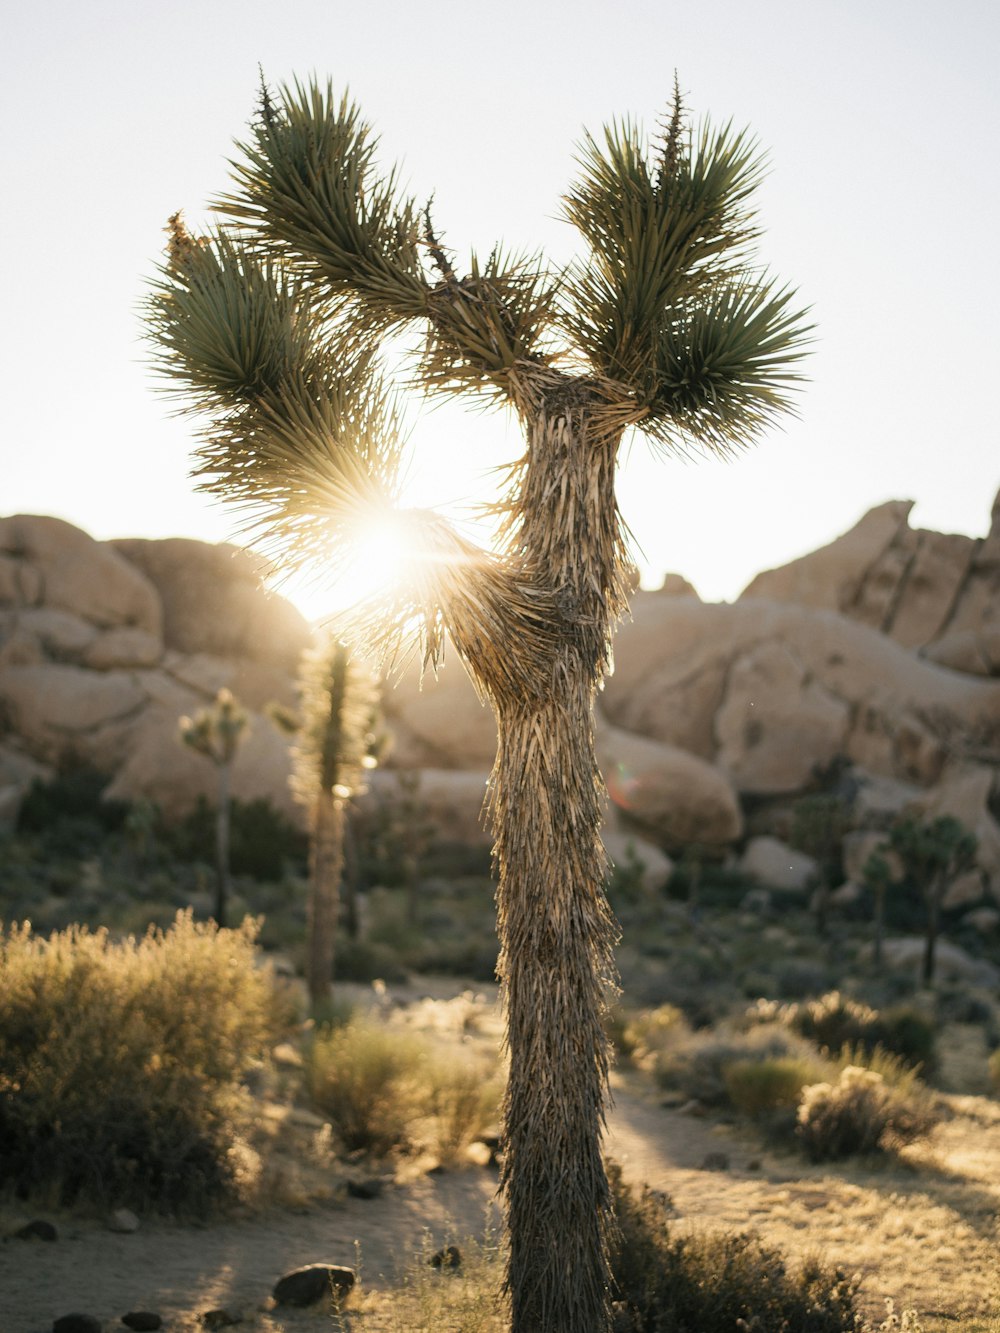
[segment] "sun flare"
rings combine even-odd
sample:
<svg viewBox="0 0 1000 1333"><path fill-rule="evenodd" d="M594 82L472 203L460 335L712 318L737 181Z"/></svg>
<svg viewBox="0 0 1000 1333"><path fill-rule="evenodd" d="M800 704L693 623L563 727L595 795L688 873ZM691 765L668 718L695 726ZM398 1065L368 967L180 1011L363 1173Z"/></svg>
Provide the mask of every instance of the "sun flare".
<svg viewBox="0 0 1000 1333"><path fill-rule="evenodd" d="M277 591L293 603L310 622L327 620L360 605L378 600L396 590L412 576L415 565L422 557L417 531L407 510L382 513L367 520L357 534L352 557L335 580L325 578L322 569L313 569L283 579L275 585Z"/></svg>

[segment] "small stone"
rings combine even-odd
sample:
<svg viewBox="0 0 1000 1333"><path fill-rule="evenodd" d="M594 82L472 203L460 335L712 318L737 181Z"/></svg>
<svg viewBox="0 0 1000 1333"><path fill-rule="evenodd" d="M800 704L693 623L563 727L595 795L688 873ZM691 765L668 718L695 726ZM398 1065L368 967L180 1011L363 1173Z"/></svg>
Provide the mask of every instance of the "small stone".
<svg viewBox="0 0 1000 1333"><path fill-rule="evenodd" d="M347 1192L350 1197L366 1200L373 1200L381 1196L385 1184L380 1178L366 1178L364 1179L347 1179Z"/></svg>
<svg viewBox="0 0 1000 1333"><path fill-rule="evenodd" d="M460 1268L462 1261L462 1256L459 1247L452 1245L443 1248L432 1255L429 1261L429 1265L440 1270L454 1270Z"/></svg>
<svg viewBox="0 0 1000 1333"><path fill-rule="evenodd" d="M706 1155L701 1164L699 1169L706 1171L713 1171L720 1172L729 1170L730 1162L728 1155L722 1152L711 1152Z"/></svg>
<svg viewBox="0 0 1000 1333"><path fill-rule="evenodd" d="M304 1307L332 1297L339 1302L344 1300L355 1284L356 1276L351 1268L321 1263L315 1263L293 1270L278 1280L271 1293L278 1304Z"/></svg>
<svg viewBox="0 0 1000 1333"><path fill-rule="evenodd" d="M102 1333L102 1322L92 1315L77 1313L70 1313L54 1320L51 1333Z"/></svg>
<svg viewBox="0 0 1000 1333"><path fill-rule="evenodd" d="M139 1230L140 1222L136 1214L127 1208L120 1208L113 1211L107 1219L107 1227L110 1231L123 1234L130 1234Z"/></svg>
<svg viewBox="0 0 1000 1333"><path fill-rule="evenodd" d="M39 1240L49 1242L55 1242L58 1238L58 1234L54 1225L46 1220L36 1219L29 1222L13 1233L14 1238L25 1240Z"/></svg>
<svg viewBox="0 0 1000 1333"><path fill-rule="evenodd" d="M136 1333L152 1333L162 1327L162 1319L160 1315L154 1312L142 1311L133 1311L122 1316L121 1322Z"/></svg>
<svg viewBox="0 0 1000 1333"><path fill-rule="evenodd" d="M208 1329L214 1329L234 1326L243 1322L243 1317L224 1308L217 1308L202 1313L199 1318L199 1322Z"/></svg>
<svg viewBox="0 0 1000 1333"><path fill-rule="evenodd" d="M694 1097L677 1108L681 1114L689 1115L701 1118L705 1117L708 1113L708 1109L702 1102Z"/></svg>

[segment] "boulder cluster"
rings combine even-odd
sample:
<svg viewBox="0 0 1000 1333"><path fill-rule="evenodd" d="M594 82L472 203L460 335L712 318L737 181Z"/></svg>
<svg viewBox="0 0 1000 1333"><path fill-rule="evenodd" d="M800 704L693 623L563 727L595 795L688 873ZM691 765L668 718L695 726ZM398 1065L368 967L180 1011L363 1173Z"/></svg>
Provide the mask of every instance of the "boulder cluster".
<svg viewBox="0 0 1000 1333"><path fill-rule="evenodd" d="M1000 503L983 540L911 530L906 501L872 509L852 530L821 550L757 576L734 604L704 604L687 581L671 575L659 592L639 592L615 642L615 670L599 700L598 750L610 799L606 840L613 859L634 856L647 877L662 881L671 856L690 844L741 850L750 863L787 854L745 839L765 829L754 812L779 809L841 774L862 821L876 829L904 809L956 816L978 836L978 862L963 890L970 910L1000 894ZM178 718L206 704L226 685L251 712L251 732L235 763L233 792L244 799L263 795L290 813L288 741L263 713L269 701L294 702L294 671L310 630L290 604L262 589L260 564L235 548L179 539L100 542L55 517L18 516L0 519L0 820L10 820L29 783L71 756L110 774L109 797L154 800L171 819L212 790L213 774L178 742ZM429 818L450 841L487 842L482 809L496 742L494 723L454 658L434 681L407 674L383 699L392 745L385 770L375 773L370 801L393 789L395 770L420 771L419 795Z"/></svg>

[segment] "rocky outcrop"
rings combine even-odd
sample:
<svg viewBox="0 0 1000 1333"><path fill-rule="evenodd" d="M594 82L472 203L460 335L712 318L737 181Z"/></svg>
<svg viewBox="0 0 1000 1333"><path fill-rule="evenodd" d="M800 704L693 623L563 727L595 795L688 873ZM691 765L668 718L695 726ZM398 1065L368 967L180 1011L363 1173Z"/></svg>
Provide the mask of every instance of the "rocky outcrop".
<svg viewBox="0 0 1000 1333"><path fill-rule="evenodd" d="M294 701L292 669L310 632L293 607L263 593L249 558L199 542L135 542L143 568L125 556L133 543L100 543L63 521L38 515L0 519L0 820L10 824L31 781L72 758L113 776L108 796L157 801L169 819L184 813L200 795L214 796L215 774L212 767L178 742L178 718L207 704L225 684L251 709L251 736L234 765L233 790L241 798L266 797L290 811L288 742L259 711L269 700ZM232 656L210 655L209 650L231 650Z"/></svg>
<svg viewBox="0 0 1000 1333"><path fill-rule="evenodd" d="M262 594L262 579L269 572L265 562L229 544L216 545L180 538L153 540L132 538L109 542L110 548L143 574L159 595L163 610L163 637L166 647L183 654L206 654L233 660L248 659L294 673L301 653L311 639L305 619L282 597Z"/></svg>
<svg viewBox="0 0 1000 1333"><path fill-rule="evenodd" d="M838 758L848 759L872 774L927 786L939 777L947 760L973 737L1000 729L1000 683L968 678L925 662L884 636L835 613L786 604L745 599L730 607L640 593L634 600L632 621L622 627L616 642L616 670L601 699L604 712L617 726L689 751L718 766L747 796L802 791L814 774Z"/></svg>
<svg viewBox="0 0 1000 1333"><path fill-rule="evenodd" d="M597 750L609 794L607 847L615 862L632 865L631 845L641 850L644 881L662 878L668 854L691 844L730 847L744 835L740 800L787 805L833 767L851 765L858 821L878 831L908 807L957 815L979 837L979 879L1000 897L1000 682L963 674L930 659L951 641L983 653L995 628L994 580L1000 580L1000 520L982 543L910 532L907 504L895 503L876 509L838 543L754 582L772 600L746 595L734 606L703 604L678 575L656 593L639 593L615 643L616 671L597 701ZM289 743L263 714L267 702L294 703L294 670L309 633L301 615L259 586L257 563L233 549L184 540L98 542L59 519L20 517L0 520L0 827L10 827L29 783L72 755L112 775L108 796L155 801L171 819L214 790L215 770L178 741L178 718L209 703L224 685L250 710L250 734L235 763L232 790L244 800L263 795L291 813ZM375 773L369 800L391 800L399 783L391 769L420 771L417 798L427 819L445 840L489 845L483 810L496 744L495 723L454 655L436 680L411 670L383 699L393 743L386 772ZM780 883L781 864L758 872L764 882ZM938 634L922 658L909 645ZM860 844L850 870L861 872Z"/></svg>
<svg viewBox="0 0 1000 1333"><path fill-rule="evenodd" d="M0 519L0 605L16 608L43 606L49 610L65 611L95 627L135 626L159 639L162 626L162 607L157 591L144 575L106 543L100 543L72 525L54 517L18 515Z"/></svg>
<svg viewBox="0 0 1000 1333"><path fill-rule="evenodd" d="M908 524L912 501L890 501L870 511L848 532L826 546L781 567L758 574L745 589L742 598L772 600L835 611L880 632L937 663L972 674L1000 676L1000 494L993 506L990 533L983 539L911 529Z"/></svg>

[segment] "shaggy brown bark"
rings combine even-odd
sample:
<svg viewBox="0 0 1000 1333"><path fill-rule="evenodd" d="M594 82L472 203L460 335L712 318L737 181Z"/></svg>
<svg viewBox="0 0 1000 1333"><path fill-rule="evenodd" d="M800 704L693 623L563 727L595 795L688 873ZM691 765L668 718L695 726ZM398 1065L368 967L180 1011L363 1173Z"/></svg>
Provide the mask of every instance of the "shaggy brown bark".
<svg viewBox="0 0 1000 1333"><path fill-rule="evenodd" d="M600 834L605 795L594 746L593 702L609 660L611 626L621 611L621 542L612 482L617 437L600 428L600 406L591 387L549 375L525 408L530 419L517 528L510 533L512 553L551 593L559 612L547 674L552 685L545 699L510 693L495 699L500 741L492 786L501 952L499 965L511 1066L504 1106L504 1162L501 1178L511 1244L507 1277L514 1333L601 1333L610 1327L608 1235L614 1221L601 1151L609 1068L604 1022L617 933L606 895L607 862Z"/></svg>
<svg viewBox="0 0 1000 1333"><path fill-rule="evenodd" d="M309 995L313 1006L328 1000L331 993L339 903L339 888L343 870L343 847L345 812L343 802L325 791L316 796L310 850L309 883L310 887L307 905L307 929L308 953L306 970Z"/></svg>

